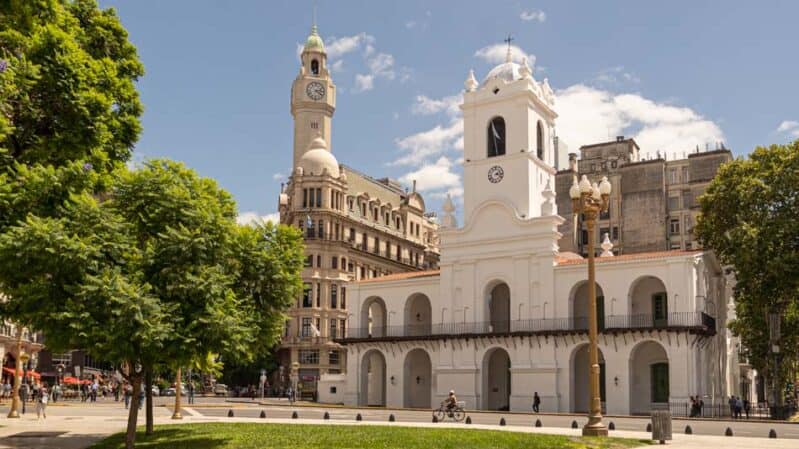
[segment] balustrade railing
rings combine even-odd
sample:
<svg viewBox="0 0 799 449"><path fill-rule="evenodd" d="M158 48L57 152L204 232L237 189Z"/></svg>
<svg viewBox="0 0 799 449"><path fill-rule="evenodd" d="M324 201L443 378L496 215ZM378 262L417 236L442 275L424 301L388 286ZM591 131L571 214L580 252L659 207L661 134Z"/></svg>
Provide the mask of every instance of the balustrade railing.
<svg viewBox="0 0 799 449"><path fill-rule="evenodd" d="M347 328L346 339L442 336L475 335L504 335L520 333L588 332L588 318L584 317L563 318L529 319L508 321L468 322L457 322L388 326L372 326L364 328ZM651 314L619 315L611 315L603 317L598 324L600 331L610 332L627 330L666 329L691 329L711 333L715 332L715 319L701 312L679 312L661 316L655 316Z"/></svg>

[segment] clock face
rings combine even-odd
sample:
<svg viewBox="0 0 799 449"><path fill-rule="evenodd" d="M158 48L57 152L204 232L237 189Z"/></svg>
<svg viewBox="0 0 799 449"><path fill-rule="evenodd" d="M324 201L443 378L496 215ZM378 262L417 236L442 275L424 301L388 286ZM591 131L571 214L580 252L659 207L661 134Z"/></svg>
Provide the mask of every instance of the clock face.
<svg viewBox="0 0 799 449"><path fill-rule="evenodd" d="M325 94L325 87L320 83L315 81L310 83L306 86L306 92L309 97L314 100L319 100L323 98Z"/></svg>
<svg viewBox="0 0 799 449"><path fill-rule="evenodd" d="M488 171L488 180L492 183L499 183L503 179L504 175L504 170L499 166L492 166Z"/></svg>

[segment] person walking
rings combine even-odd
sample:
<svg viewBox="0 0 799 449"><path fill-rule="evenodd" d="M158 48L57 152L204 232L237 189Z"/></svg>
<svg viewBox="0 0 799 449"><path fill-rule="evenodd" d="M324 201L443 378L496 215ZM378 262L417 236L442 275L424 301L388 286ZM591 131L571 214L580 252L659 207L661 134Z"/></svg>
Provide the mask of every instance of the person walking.
<svg viewBox="0 0 799 449"><path fill-rule="evenodd" d="M188 383L188 403L190 404L194 404L194 399L195 389L194 384L192 380L191 379Z"/></svg>
<svg viewBox="0 0 799 449"><path fill-rule="evenodd" d="M741 419L742 417L743 406L743 402L740 396L736 398L735 408L736 416L737 419Z"/></svg>
<svg viewBox="0 0 799 449"><path fill-rule="evenodd" d="M22 405L22 414L26 414L26 404L28 399L28 395L29 391L27 383L22 383L19 387L19 393L20 401Z"/></svg>
<svg viewBox="0 0 799 449"><path fill-rule="evenodd" d="M747 420L748 420L750 416L751 404L749 400L748 399L744 399L743 402L743 407L745 414Z"/></svg>
<svg viewBox="0 0 799 449"><path fill-rule="evenodd" d="M729 400L728 399L728 404L730 412L732 419L735 419L735 396L731 396Z"/></svg>
<svg viewBox="0 0 799 449"><path fill-rule="evenodd" d="M123 390L125 409L127 410L129 406L131 399L132 393L130 385L126 384L123 386L124 392Z"/></svg>
<svg viewBox="0 0 799 449"><path fill-rule="evenodd" d="M539 413L540 409L541 399L538 393L539 392L534 392L534 394L532 408L535 413Z"/></svg>
<svg viewBox="0 0 799 449"><path fill-rule="evenodd" d="M46 384L44 384L39 388L36 402L36 406L37 420L42 418L46 419L46 409L49 399L49 393Z"/></svg>

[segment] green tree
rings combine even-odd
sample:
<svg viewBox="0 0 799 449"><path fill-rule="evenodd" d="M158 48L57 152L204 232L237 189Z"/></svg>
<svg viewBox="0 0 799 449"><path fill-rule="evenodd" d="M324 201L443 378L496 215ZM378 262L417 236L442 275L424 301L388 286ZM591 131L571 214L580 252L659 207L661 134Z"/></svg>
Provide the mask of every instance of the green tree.
<svg viewBox="0 0 799 449"><path fill-rule="evenodd" d="M140 271L141 260L131 228L123 218L88 194L84 193L73 197L69 203L61 207L60 217L38 217L31 215L23 222L10 227L0 235L0 290L12 299L3 303L4 315L18 322L33 323L48 336L48 347L55 352L84 347L94 357L126 366L122 373L133 387L133 401L129 411L127 447L132 448L134 443L140 390L144 372L134 368L147 366L158 360L169 335L174 331L171 314L152 293Z"/></svg>
<svg viewBox="0 0 799 449"><path fill-rule="evenodd" d="M700 201L702 212L695 231L702 244L714 250L723 264L733 267L735 272L736 320L729 325L735 335L740 337L754 366L777 377L777 385L783 372L774 372L769 355L769 331L766 314L774 309L781 314L782 339L780 343L785 369L797 360L799 349L799 139L791 144L757 148L747 159L739 158L722 166Z"/></svg>
<svg viewBox="0 0 799 449"><path fill-rule="evenodd" d="M128 160L141 128L139 120L142 108L134 83L143 73L143 67L113 9L100 10L94 0L9 0L0 3L0 57L5 62L0 78L0 147L6 155L5 163L40 164L59 166L75 160L85 160L93 164L96 170L110 171L115 162Z"/></svg>
<svg viewBox="0 0 799 449"><path fill-rule="evenodd" d="M162 369L192 366L214 352L229 360L249 360L267 350L277 341L285 320L283 312L300 291L303 247L300 233L292 227L267 225L252 227L237 225L234 201L211 180L202 178L179 163L157 160L132 171L122 167L113 176L107 192L92 195L89 190L70 196L53 217L31 216L0 234L0 289L12 299L3 304L4 314L20 322L33 323L48 336L48 345L56 350L80 347L99 359L142 369L125 373L135 390L134 401L138 401L140 383ZM128 428L128 447L133 447L138 406L130 409ZM26 184L46 190L43 174L35 170ZM92 178L91 170L80 170L76 176ZM131 318L126 312L141 314ZM117 320L129 320L124 326Z"/></svg>

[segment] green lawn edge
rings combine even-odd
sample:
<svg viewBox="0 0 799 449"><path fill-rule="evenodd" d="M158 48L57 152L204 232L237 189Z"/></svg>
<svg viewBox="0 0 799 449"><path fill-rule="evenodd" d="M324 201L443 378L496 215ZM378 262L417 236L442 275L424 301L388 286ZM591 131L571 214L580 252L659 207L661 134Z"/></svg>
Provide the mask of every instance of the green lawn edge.
<svg viewBox="0 0 799 449"><path fill-rule="evenodd" d="M199 423L157 426L153 436L145 436L141 428L136 439L136 447L142 449L315 449L322 447L332 449L428 449L432 447L444 449L624 449L649 445L649 441L617 438L587 438L535 433L459 428L440 428L375 425L328 425L306 424L240 423ZM93 445L88 449L124 449L124 433L117 433Z"/></svg>

